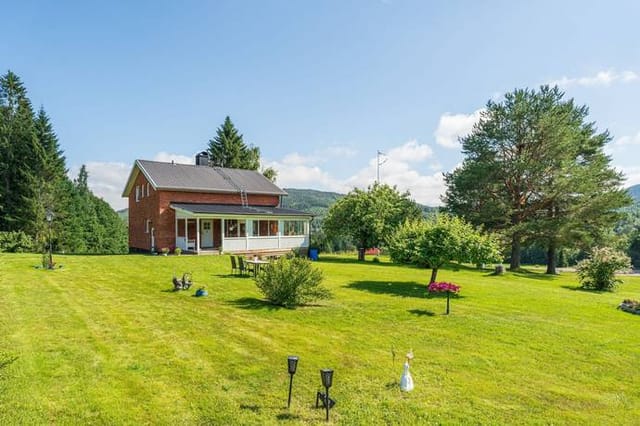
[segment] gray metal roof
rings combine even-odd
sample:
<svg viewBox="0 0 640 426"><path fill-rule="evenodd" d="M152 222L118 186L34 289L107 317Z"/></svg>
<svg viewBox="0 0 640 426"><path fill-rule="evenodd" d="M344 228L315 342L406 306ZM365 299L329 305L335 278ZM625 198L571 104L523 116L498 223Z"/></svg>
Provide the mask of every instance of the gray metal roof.
<svg viewBox="0 0 640 426"><path fill-rule="evenodd" d="M181 164L142 160L136 160L136 164L140 170L154 186L155 189L197 192L225 192L236 193L243 190L250 194L287 195L285 192L257 171ZM123 195L126 196L132 187L133 170L132 175Z"/></svg>
<svg viewBox="0 0 640 426"><path fill-rule="evenodd" d="M196 214L246 215L253 216L299 216L312 217L313 215L307 212L296 210L283 208L273 207L251 206L245 207L238 205L210 204L173 203L169 204L172 208L187 211Z"/></svg>

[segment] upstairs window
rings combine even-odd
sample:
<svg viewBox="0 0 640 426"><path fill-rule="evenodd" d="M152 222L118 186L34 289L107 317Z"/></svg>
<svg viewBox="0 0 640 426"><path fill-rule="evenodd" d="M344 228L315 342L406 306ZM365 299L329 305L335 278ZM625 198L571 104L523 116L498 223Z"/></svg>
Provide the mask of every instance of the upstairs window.
<svg viewBox="0 0 640 426"><path fill-rule="evenodd" d="M136 185L135 192L135 201L138 202L140 201L140 186L138 185Z"/></svg>

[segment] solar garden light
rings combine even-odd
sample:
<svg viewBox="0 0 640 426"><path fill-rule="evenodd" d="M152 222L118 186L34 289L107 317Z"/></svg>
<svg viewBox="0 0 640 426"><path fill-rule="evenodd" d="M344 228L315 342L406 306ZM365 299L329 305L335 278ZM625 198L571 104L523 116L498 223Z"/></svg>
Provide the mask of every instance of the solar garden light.
<svg viewBox="0 0 640 426"><path fill-rule="evenodd" d="M325 388L324 402L326 410L326 421L330 420L329 419L329 409L332 402L329 397L329 389L332 385L333 371L332 369L323 369L320 371L321 375L322 383Z"/></svg>
<svg viewBox="0 0 640 426"><path fill-rule="evenodd" d="M52 237L51 232L52 222L54 217L54 213L49 209L48 210L47 208L45 217L47 222L48 222L49 232L48 238L49 240L48 255L49 259L47 267L47 269L53 269L52 252Z"/></svg>
<svg viewBox="0 0 640 426"><path fill-rule="evenodd" d="M288 399L288 403L287 408L291 407L290 406L291 401L292 385L293 377L296 372L298 362L299 358L298 356L288 356L288 371L290 375L290 381Z"/></svg>

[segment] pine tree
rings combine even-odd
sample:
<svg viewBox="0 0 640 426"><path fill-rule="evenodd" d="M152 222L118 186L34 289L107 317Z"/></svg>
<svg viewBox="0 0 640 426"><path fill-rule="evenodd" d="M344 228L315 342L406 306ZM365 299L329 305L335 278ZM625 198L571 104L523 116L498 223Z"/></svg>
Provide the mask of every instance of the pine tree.
<svg viewBox="0 0 640 426"><path fill-rule="evenodd" d="M576 106L572 100L564 101L564 94L556 87L543 86L539 91L525 89L506 94L503 101L498 103L491 101L470 135L462 138L463 152L466 157L461 167L446 175L447 190L444 200L449 211L461 215L474 224L481 224L490 229L503 232L511 241L511 269L519 269L521 245L537 242L548 248L548 273L555 273L556 252L563 244L588 243L599 239L613 223L607 221L616 215L615 210L629 202L621 190L622 177L610 165L603 148L610 138L607 132L598 134L593 123L584 122L589 112L585 106Z"/></svg>

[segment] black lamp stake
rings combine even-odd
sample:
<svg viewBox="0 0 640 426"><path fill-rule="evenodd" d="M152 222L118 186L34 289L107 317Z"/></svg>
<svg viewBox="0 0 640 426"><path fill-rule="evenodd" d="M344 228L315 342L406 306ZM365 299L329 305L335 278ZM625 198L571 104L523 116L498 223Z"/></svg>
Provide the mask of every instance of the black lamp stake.
<svg viewBox="0 0 640 426"><path fill-rule="evenodd" d="M54 216L52 211L47 209L46 214L46 219L48 223L49 231L48 239L49 239L48 255L49 259L47 267L47 269L53 269L52 252L52 242L51 231L53 216Z"/></svg>
<svg viewBox="0 0 640 426"><path fill-rule="evenodd" d="M288 401L287 408L291 407L290 406L291 401L292 387L293 377L296 372L297 366L297 365L299 358L296 356L289 356L288 359L288 371L290 375L290 381L289 388Z"/></svg>
<svg viewBox="0 0 640 426"><path fill-rule="evenodd" d="M326 421L329 421L329 410L330 406L329 389L332 385L333 370L329 369L321 369L321 375L322 383L325 388L325 399L326 417Z"/></svg>

